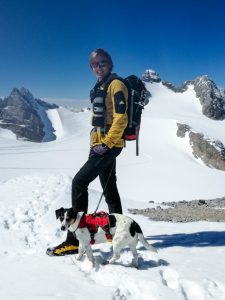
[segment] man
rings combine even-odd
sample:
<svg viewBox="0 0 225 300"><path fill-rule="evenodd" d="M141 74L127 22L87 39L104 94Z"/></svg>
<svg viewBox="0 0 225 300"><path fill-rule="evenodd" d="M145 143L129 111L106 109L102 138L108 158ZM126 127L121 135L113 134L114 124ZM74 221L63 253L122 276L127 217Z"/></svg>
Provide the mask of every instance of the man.
<svg viewBox="0 0 225 300"><path fill-rule="evenodd" d="M128 100L128 91L124 83L120 80L116 74L112 74L113 64L111 57L104 49L97 49L91 53L89 64L97 78L97 82L94 88L91 92L91 101L93 105L92 120L93 128L91 132L91 146L88 160L78 172L75 176L72 183L72 206L79 211L87 212L88 208L88 185L98 176L99 176L106 202L110 213L117 213L122 214L122 209L121 202L116 183L116 158L121 152L124 146L123 134L128 122L127 110ZM79 244L74 235L68 231L66 241L55 247L47 249L47 255L54 256L77 253Z"/></svg>

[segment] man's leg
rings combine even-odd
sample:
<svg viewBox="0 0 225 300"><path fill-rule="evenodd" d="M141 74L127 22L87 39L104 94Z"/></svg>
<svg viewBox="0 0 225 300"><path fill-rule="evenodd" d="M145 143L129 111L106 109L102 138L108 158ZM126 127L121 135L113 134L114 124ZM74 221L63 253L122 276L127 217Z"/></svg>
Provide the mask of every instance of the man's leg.
<svg viewBox="0 0 225 300"><path fill-rule="evenodd" d="M79 211L83 211L87 214L88 206L88 186L99 174L104 167L108 165L108 160L105 156L101 156L97 154L98 155L91 155L88 160L78 172L75 176L72 182L72 207L78 210Z"/></svg>
<svg viewBox="0 0 225 300"><path fill-rule="evenodd" d="M89 183L95 179L101 172L104 169L111 164L112 160L112 156L114 156L114 151L109 150L107 154L102 156L97 154L98 155L90 155L88 160L75 176L72 183L72 207L76 208L78 211L82 211L87 212L88 206L88 187ZM78 247L79 243L75 236L73 236L68 230L66 241L55 247L48 248L46 253L51 256L60 255L73 254L78 252Z"/></svg>
<svg viewBox="0 0 225 300"><path fill-rule="evenodd" d="M108 205L109 213L117 213L122 214L122 207L120 198L116 182L117 181L116 174L116 158L114 158L108 166L101 172L99 176L102 187L104 191L104 193L105 199Z"/></svg>

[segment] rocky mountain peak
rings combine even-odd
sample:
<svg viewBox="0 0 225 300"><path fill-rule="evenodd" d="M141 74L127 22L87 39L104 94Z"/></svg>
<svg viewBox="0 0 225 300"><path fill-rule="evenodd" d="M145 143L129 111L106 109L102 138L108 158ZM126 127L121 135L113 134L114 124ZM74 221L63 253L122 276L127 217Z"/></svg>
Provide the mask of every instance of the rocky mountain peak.
<svg viewBox="0 0 225 300"><path fill-rule="evenodd" d="M19 106L24 105L36 110L38 108L38 104L37 99L35 99L29 90L23 87L21 88L13 88L12 92L10 93L9 97L5 98L8 100L8 105L13 106Z"/></svg>
<svg viewBox="0 0 225 300"><path fill-rule="evenodd" d="M20 92L18 88L13 88L10 94L10 96L16 95L20 95Z"/></svg>
<svg viewBox="0 0 225 300"><path fill-rule="evenodd" d="M13 88L10 94L10 96L13 95L18 95L28 98L34 99L34 98L30 91L27 89L23 87L19 88Z"/></svg>
<svg viewBox="0 0 225 300"><path fill-rule="evenodd" d="M217 86L207 75L203 75L196 78L195 80L191 81L191 84L193 84L196 95L199 99L200 102L202 106L202 110L203 114L212 119L219 120L220 120L224 119L225 115L225 96L222 90L219 88Z"/></svg>
<svg viewBox="0 0 225 300"><path fill-rule="evenodd" d="M211 80L208 76L209 75L198 76L194 81L194 85L197 86L201 86L201 88L206 90L210 89L214 96L218 97L219 98L223 96L221 92L221 89L218 88L214 81Z"/></svg>
<svg viewBox="0 0 225 300"><path fill-rule="evenodd" d="M147 69L142 76L142 80L146 82L160 82L161 80L161 79L158 73L155 71L151 69Z"/></svg>
<svg viewBox="0 0 225 300"><path fill-rule="evenodd" d="M34 100L34 98L31 92L27 89L23 87L21 88L20 89L20 94L27 99L32 100Z"/></svg>
<svg viewBox="0 0 225 300"><path fill-rule="evenodd" d="M225 89L219 88L215 83L215 82L210 79L208 75L204 75L200 76L193 80L187 80L179 87L174 86L173 84L168 81L162 80L157 72L151 69L147 69L142 76L142 80L146 82L154 82L159 83L160 81L163 85L177 93L182 93L186 91L192 84L196 93L197 98L199 98L200 103L202 107L202 113L209 118L216 120L223 120L225 117Z"/></svg>
<svg viewBox="0 0 225 300"><path fill-rule="evenodd" d="M47 133L45 128L51 128L52 132L54 131L47 116L46 111L49 109L57 108L57 106L53 104L49 104L45 102L40 99L36 99L28 89L23 87L19 89L15 87L7 98L6 96L3 101L0 101L0 127L8 129L15 133L17 137L31 141L40 142L45 140ZM53 139L56 137L52 133L51 137Z"/></svg>

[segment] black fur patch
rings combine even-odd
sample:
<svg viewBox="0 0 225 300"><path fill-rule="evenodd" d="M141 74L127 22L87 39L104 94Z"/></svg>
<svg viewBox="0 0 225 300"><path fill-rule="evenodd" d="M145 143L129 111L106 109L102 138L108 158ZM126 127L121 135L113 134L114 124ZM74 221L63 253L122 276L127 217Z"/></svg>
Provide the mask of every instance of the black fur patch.
<svg viewBox="0 0 225 300"><path fill-rule="evenodd" d="M116 219L114 215L109 215L111 214L108 215L110 228L117 226L116 225Z"/></svg>
<svg viewBox="0 0 225 300"><path fill-rule="evenodd" d="M130 229L129 230L132 237L136 234L134 233L142 233L142 231L139 225L134 221L133 221L130 226Z"/></svg>
<svg viewBox="0 0 225 300"><path fill-rule="evenodd" d="M71 208L67 210L66 221L68 221L68 222L73 219L76 219L77 217L77 213L76 209L72 208Z"/></svg>
<svg viewBox="0 0 225 300"><path fill-rule="evenodd" d="M115 106L115 112L120 114L124 114L126 111L126 100L124 95L122 91L117 92L114 96Z"/></svg>
<svg viewBox="0 0 225 300"><path fill-rule="evenodd" d="M68 210L62 207L59 209L58 209L55 211L56 219L60 218L61 223L64 219L65 212Z"/></svg>

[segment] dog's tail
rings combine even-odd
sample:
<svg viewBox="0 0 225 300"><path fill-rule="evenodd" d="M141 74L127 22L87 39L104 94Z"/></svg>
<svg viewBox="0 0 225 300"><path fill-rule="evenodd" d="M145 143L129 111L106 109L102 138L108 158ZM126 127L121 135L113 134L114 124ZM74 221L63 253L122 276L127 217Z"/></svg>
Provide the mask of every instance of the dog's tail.
<svg viewBox="0 0 225 300"><path fill-rule="evenodd" d="M158 250L147 242L147 241L144 237L142 233L138 233L138 238L139 240L145 248L152 251L156 253L158 253Z"/></svg>
<svg viewBox="0 0 225 300"><path fill-rule="evenodd" d="M142 244L145 248L156 253L158 252L158 250L147 242L147 240L145 239L141 229L139 225L138 225L134 220L132 225L134 226L132 226L135 231L138 235L138 239Z"/></svg>

